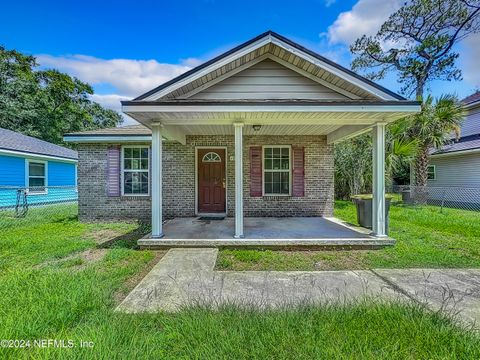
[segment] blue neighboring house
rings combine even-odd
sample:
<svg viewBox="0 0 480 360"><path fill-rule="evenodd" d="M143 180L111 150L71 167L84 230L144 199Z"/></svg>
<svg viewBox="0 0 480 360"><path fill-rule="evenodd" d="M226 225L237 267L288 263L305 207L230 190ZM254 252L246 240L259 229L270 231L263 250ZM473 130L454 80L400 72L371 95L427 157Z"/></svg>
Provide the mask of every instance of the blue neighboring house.
<svg viewBox="0 0 480 360"><path fill-rule="evenodd" d="M27 197L22 194L22 199L26 199L29 205L47 204L60 202L75 201L79 198L76 191L77 177L77 166L78 156L76 151L6 129L0 128L0 208L16 206L18 189L23 190Z"/></svg>

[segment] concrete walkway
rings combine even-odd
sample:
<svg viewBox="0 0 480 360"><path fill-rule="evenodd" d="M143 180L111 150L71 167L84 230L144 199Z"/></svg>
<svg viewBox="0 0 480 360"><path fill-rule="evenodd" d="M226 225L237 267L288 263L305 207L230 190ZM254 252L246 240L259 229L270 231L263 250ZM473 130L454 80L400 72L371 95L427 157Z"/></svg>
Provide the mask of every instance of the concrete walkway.
<svg viewBox="0 0 480 360"><path fill-rule="evenodd" d="M353 271L283 271L279 272L253 271L238 272L234 271L214 271L218 250L210 248L198 249L171 249L155 266L117 308L118 311L136 313L140 312L175 311L185 306L197 304L213 306L229 303L260 308L276 307L306 303L318 304L336 302L347 303L369 298L380 300L411 301L424 304L434 311L438 310L455 315L469 324L480 323L480 270L460 270L406 269L398 270L384 269Z"/></svg>

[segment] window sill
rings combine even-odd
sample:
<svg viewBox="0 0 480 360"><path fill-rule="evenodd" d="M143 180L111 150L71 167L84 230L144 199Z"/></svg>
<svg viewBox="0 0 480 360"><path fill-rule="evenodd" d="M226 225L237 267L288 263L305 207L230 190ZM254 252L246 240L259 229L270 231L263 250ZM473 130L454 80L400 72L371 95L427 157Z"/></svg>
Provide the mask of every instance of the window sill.
<svg viewBox="0 0 480 360"><path fill-rule="evenodd" d="M47 195L48 193L48 191L45 191L41 192L27 192L26 195L28 196L43 195Z"/></svg>
<svg viewBox="0 0 480 360"><path fill-rule="evenodd" d="M268 200L285 199L293 197L290 195L292 194L264 194L262 197L263 199Z"/></svg>
<svg viewBox="0 0 480 360"><path fill-rule="evenodd" d="M125 200L134 199L148 199L150 198L150 194L131 194L133 195L127 194L123 194L119 197L122 199L127 199Z"/></svg>

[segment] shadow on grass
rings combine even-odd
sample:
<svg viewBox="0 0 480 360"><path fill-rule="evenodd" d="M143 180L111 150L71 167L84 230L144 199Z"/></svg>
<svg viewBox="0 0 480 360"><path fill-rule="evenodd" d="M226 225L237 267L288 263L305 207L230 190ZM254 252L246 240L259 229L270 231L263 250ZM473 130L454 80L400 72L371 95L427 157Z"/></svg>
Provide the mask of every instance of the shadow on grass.
<svg viewBox="0 0 480 360"><path fill-rule="evenodd" d="M138 249L137 241L143 237L147 234L151 232L150 225L145 223L139 223L137 228L127 233L113 238L103 243L98 247L103 248L119 248L134 249Z"/></svg>

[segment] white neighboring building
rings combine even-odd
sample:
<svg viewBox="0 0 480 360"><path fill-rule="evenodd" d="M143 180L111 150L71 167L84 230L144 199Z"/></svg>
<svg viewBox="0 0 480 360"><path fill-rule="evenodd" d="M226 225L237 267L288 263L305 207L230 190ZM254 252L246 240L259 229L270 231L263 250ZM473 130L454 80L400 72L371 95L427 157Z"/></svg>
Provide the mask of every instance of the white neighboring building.
<svg viewBox="0 0 480 360"><path fill-rule="evenodd" d="M429 164L428 175L429 175L428 186L432 189L431 194L432 199L444 198L448 202L471 203L480 204L480 91L462 100L468 112L466 117L461 127L460 140L455 140L432 153Z"/></svg>

